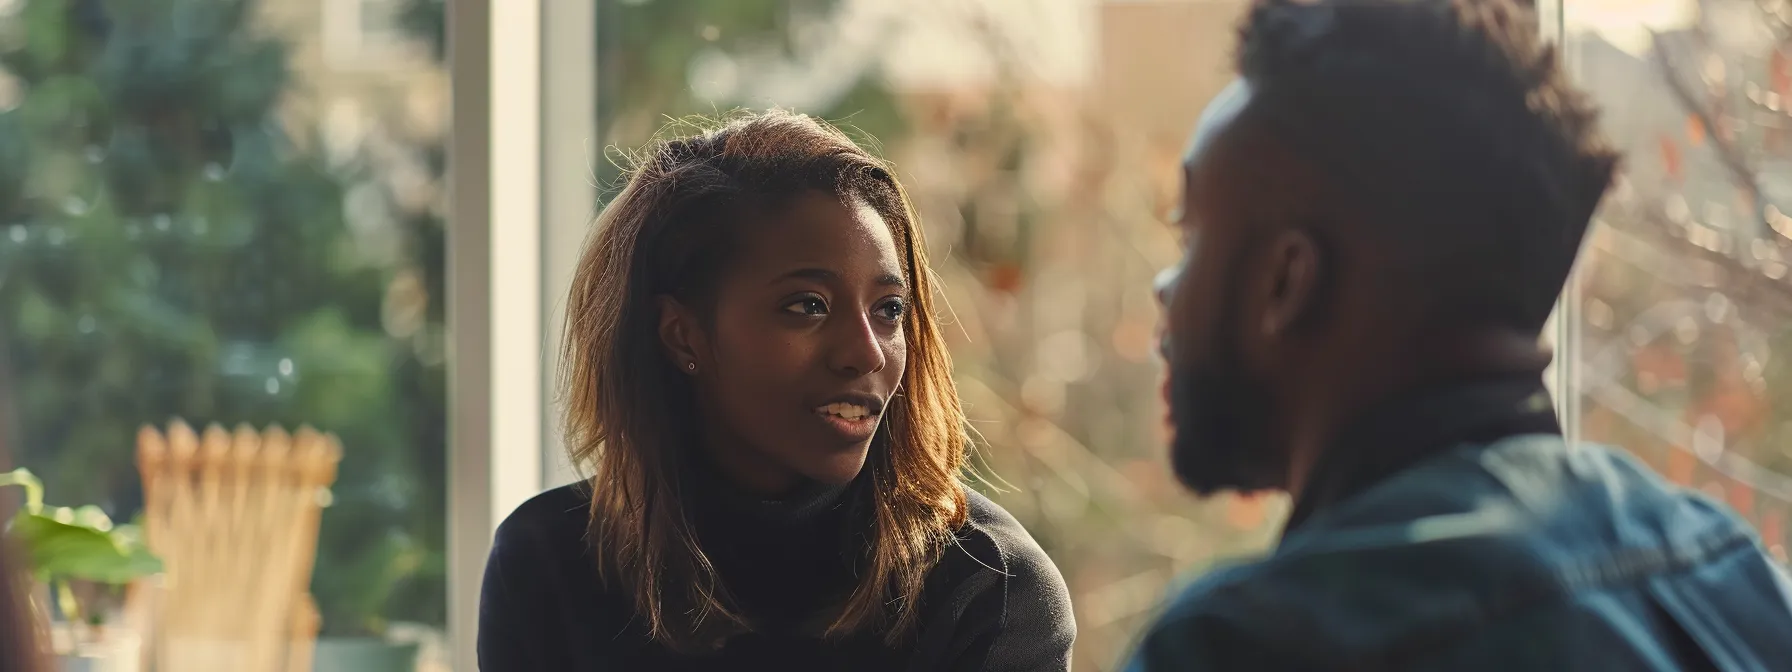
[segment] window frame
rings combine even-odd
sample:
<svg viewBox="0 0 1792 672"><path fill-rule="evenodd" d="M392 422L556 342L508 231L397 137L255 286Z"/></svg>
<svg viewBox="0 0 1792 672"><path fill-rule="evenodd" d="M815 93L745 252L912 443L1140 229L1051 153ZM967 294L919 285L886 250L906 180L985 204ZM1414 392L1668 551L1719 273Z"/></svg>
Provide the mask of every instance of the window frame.
<svg viewBox="0 0 1792 672"><path fill-rule="evenodd" d="M550 484L569 481L570 470L550 456L560 452L551 403L562 300L595 200L584 145L566 139L595 136L595 0L457 0L446 3L452 124L448 150L450 213L448 220L449 430L448 603L450 660L455 669L475 670L479 596L487 557L496 528L514 508Z"/></svg>
<svg viewBox="0 0 1792 672"><path fill-rule="evenodd" d="M449 645L455 669L475 670L479 594L493 533L509 512L547 486L571 482L574 473L562 456L553 399L566 291L598 199L589 178L591 161L601 159L589 140L596 136L596 0L458 0L446 3L452 121L448 157L451 194L448 243L449 403Z"/></svg>
<svg viewBox="0 0 1792 672"><path fill-rule="evenodd" d="M1555 402L1557 414L1565 436L1571 441L1579 439L1579 347L1580 299L1577 289L1579 282L1579 267L1578 262L1564 285L1544 334L1546 344L1553 350L1554 356L1545 378ZM1560 45L1565 32L1565 5L1569 0L1535 0L1534 4L1539 20L1540 35L1544 41ZM1563 67L1572 74L1577 65L1569 52L1559 52Z"/></svg>

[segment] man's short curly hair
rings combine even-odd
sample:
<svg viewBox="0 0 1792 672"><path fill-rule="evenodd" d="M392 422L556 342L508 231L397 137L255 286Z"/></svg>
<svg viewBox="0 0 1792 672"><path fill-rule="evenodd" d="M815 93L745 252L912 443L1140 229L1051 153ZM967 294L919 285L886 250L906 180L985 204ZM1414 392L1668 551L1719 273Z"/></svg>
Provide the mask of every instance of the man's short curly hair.
<svg viewBox="0 0 1792 672"><path fill-rule="evenodd" d="M1257 118L1296 152L1314 162L1394 246L1413 250L1414 267L1433 277L1449 276L1439 300L1463 312L1455 317L1540 329L1569 272L1594 211L1611 182L1618 157L1597 131L1595 106L1568 82L1554 48L1542 41L1533 12L1509 0L1259 0L1241 28L1236 67L1254 91L1246 116Z"/></svg>

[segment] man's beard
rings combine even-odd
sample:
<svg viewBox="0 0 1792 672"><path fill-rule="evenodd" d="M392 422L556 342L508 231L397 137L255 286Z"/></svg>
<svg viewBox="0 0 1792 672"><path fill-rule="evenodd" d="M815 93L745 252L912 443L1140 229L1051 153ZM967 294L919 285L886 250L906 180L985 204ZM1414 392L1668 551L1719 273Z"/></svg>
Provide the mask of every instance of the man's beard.
<svg viewBox="0 0 1792 672"><path fill-rule="evenodd" d="M1174 428L1171 450L1172 469L1178 480L1199 496L1208 496L1227 489L1247 492L1274 488L1285 477L1269 444L1268 433L1273 414L1271 396L1264 385L1250 378L1243 370L1242 349L1237 342L1240 306L1236 297L1228 297L1208 344L1218 344L1204 353L1188 353L1172 365L1169 375L1168 403Z"/></svg>
<svg viewBox="0 0 1792 672"><path fill-rule="evenodd" d="M1169 401L1174 428L1171 450L1171 463L1177 479L1198 495L1207 496L1224 490L1253 491L1275 488L1282 478L1266 437L1271 414L1269 396L1266 390L1237 371L1237 365L1229 362L1205 366L1182 366L1171 372Z"/></svg>

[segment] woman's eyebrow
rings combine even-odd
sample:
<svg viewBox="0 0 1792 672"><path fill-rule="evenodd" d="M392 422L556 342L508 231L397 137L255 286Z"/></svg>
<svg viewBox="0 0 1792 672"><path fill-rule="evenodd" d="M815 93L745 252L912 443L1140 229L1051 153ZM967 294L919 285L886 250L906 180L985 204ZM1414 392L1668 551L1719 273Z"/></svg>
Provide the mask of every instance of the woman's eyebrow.
<svg viewBox="0 0 1792 672"><path fill-rule="evenodd" d="M841 276L832 270L816 267L804 267L787 272L773 279L774 283L792 279L805 279L823 283L837 283L841 281ZM903 289L907 287L907 281L897 273L883 272L875 278L875 282L880 286Z"/></svg>

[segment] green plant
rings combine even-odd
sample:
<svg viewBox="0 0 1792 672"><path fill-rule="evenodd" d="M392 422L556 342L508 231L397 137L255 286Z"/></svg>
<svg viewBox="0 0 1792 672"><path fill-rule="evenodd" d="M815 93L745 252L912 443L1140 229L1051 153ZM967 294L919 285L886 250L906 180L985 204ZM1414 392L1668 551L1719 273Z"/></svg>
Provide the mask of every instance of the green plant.
<svg viewBox="0 0 1792 672"><path fill-rule="evenodd" d="M138 527L130 524L116 525L97 507L48 507L44 505L42 483L28 470L22 468L0 474L0 486L21 486L26 494L26 504L7 526L7 536L21 547L34 578L51 586L55 592L58 607L69 620L82 621L82 611L70 585L71 580L116 587L162 571L162 562L145 547Z"/></svg>

